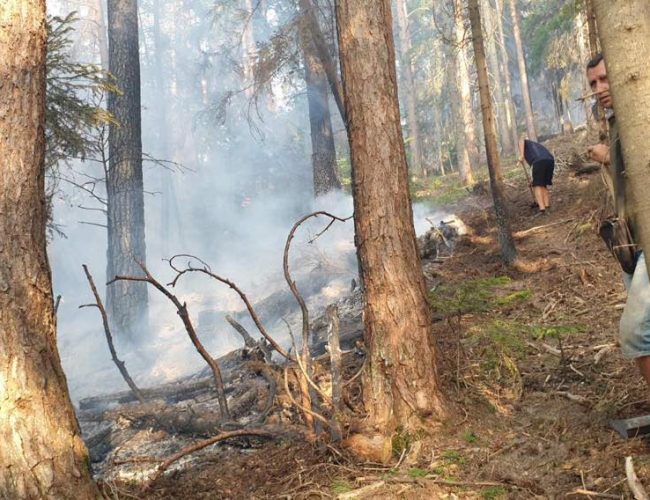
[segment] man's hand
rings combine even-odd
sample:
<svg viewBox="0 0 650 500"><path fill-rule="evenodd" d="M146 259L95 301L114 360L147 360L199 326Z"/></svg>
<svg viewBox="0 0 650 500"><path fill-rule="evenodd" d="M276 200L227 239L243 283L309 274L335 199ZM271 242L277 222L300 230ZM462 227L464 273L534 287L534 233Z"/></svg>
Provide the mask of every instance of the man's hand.
<svg viewBox="0 0 650 500"><path fill-rule="evenodd" d="M599 163L609 165L610 161L609 147L604 144L596 144L588 148L589 155L592 160Z"/></svg>

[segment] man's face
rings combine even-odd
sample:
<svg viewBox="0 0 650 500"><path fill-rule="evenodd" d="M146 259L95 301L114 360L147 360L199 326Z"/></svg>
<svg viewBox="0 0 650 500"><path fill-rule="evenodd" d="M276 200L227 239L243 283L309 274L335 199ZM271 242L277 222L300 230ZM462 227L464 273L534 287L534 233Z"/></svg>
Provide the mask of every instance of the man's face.
<svg viewBox="0 0 650 500"><path fill-rule="evenodd" d="M591 90L596 94L600 104L605 108L612 108L612 99L610 94L609 83L607 76L607 73L604 61L603 59L599 64L592 68L587 68L587 77Z"/></svg>

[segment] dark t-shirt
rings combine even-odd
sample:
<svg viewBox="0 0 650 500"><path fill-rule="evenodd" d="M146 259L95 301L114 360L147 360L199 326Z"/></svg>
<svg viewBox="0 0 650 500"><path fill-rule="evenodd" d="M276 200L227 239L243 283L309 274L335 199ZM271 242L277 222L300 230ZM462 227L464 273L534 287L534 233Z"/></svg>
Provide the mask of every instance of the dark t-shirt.
<svg viewBox="0 0 650 500"><path fill-rule="evenodd" d="M541 160L547 160L554 161L553 155L542 145L536 142L528 140L524 140L524 157L527 163L532 166L532 165Z"/></svg>

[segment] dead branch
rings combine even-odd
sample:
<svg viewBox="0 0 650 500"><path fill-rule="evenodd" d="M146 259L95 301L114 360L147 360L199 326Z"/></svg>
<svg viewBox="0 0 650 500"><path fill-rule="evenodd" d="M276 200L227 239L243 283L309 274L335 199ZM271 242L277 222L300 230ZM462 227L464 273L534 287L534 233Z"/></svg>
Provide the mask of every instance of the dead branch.
<svg viewBox="0 0 650 500"><path fill-rule="evenodd" d="M625 469L628 485L634 496L635 500L648 500L649 498L642 484L639 480L634 469L632 458L630 455L625 458Z"/></svg>
<svg viewBox="0 0 650 500"><path fill-rule="evenodd" d="M342 436L340 423L338 419L341 408L342 381L341 354L339 339L340 328L339 321L338 308L334 305L329 305L326 312L329 321L328 336L332 385L332 415L330 428L332 441L339 441Z"/></svg>
<svg viewBox="0 0 650 500"><path fill-rule="evenodd" d="M258 361L250 361L247 365L253 372L263 377L269 385L269 395L267 403L265 407L258 418L258 422L263 423L273 407L274 402L277 391L277 382L270 367L265 363Z"/></svg>
<svg viewBox="0 0 650 500"><path fill-rule="evenodd" d="M83 305L79 308L88 307L96 307L99 309L102 319L105 334L111 357L117 368L129 387L140 403L144 404L145 400L140 390L136 385L130 376L127 370L124 362L118 359L114 346L109 324L107 314L97 290L93 279L86 265L82 265L82 266L93 294L95 298L96 302L95 304Z"/></svg>
<svg viewBox="0 0 650 500"><path fill-rule="evenodd" d="M294 361L294 358L289 355L289 353L276 342L265 329L247 297L237 285L228 279L215 274L212 272L207 264L196 257L188 254L179 254L170 258L168 262L177 275L169 285L175 286L180 277L189 272L197 272L202 273L228 286L238 294L244 303L253 321L260 332L276 351L287 360ZM184 269L177 268L174 264L174 258L187 257L200 261L205 266L202 268L193 268L190 264Z"/></svg>
<svg viewBox="0 0 650 500"><path fill-rule="evenodd" d="M548 228L557 225L559 225L574 221L574 218L570 218L565 220L559 221L544 225L532 227L532 228L523 231L519 231L513 234L514 237L519 238L531 233L538 231L538 230Z"/></svg>
<svg viewBox="0 0 650 500"><path fill-rule="evenodd" d="M251 336L248 332L242 325L229 315L225 315L225 319L240 335L243 339L246 347L250 349L257 347L257 343Z"/></svg>
<svg viewBox="0 0 650 500"><path fill-rule="evenodd" d="M248 436L254 436L270 438L274 436L273 432L263 429L242 429L239 430L224 432L212 437L198 442L182 449L178 452L165 459L158 467L153 475L148 482L143 485L142 490L144 491L148 489L154 481L155 481L173 464L182 458L188 455L196 452L206 447L224 440L235 437Z"/></svg>
<svg viewBox="0 0 650 500"><path fill-rule="evenodd" d="M326 418L310 409L306 408L296 401L291 392L288 383L288 367L284 367L284 384L287 395L292 403L298 408L305 413L318 420L329 427L329 423Z"/></svg>
<svg viewBox="0 0 650 500"><path fill-rule="evenodd" d="M62 296L60 294L56 297L53 308L53 312L55 316L57 315L59 306L61 301Z"/></svg>
<svg viewBox="0 0 650 500"><path fill-rule="evenodd" d="M313 217L315 218L321 215L328 217L330 220L325 229L318 234L316 238L323 234L336 221L345 222L346 219L341 218L324 211L316 211L303 217L294 224L289 233L286 240L283 257L283 269L285 279L291 291L300 307L302 315L302 360L298 360L304 379L301 383L302 397L307 406L311 407L311 397L308 390L309 382L322 396L323 392L311 380L311 359L309 351L309 313L305 302L297 287L295 282L292 278L289 269L289 254L291 243L297 230L304 222ZM296 355L297 359L301 356Z"/></svg>
<svg viewBox="0 0 650 500"><path fill-rule="evenodd" d="M177 297L169 292L166 288L151 275L144 264L137 262L146 277L120 276L116 276L109 284L117 280L144 282L152 285L167 297L176 307L179 315L194 346L209 366L212 371L218 398L221 417L226 420L230 418L220 369L217 363L203 346L197 335L188 313L186 303L181 303Z"/></svg>

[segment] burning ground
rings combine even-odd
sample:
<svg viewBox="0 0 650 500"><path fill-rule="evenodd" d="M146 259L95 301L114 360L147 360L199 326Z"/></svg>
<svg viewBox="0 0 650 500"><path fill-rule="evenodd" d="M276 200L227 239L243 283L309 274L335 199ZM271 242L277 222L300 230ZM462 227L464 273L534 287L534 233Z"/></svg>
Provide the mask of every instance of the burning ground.
<svg viewBox="0 0 650 500"><path fill-rule="evenodd" d="M457 212L468 228L451 253L429 252L423 264L434 312L432 333L438 348L439 369L453 414L445 425L418 436L397 434L393 442L393 462L388 466L356 461L342 448L330 443L308 441L301 426L302 416L288 392L297 390L291 374L285 375L279 362L269 363L261 343L234 351L219 361L231 413L230 422L220 421L217 401L207 370L170 385L145 390L147 402L141 406L125 394L82 400L79 415L92 455L94 468L107 494L120 498L392 498L577 498L582 497L629 498L623 459L631 455L642 483L650 472L650 454L643 438L624 440L607 425L611 419L641 415L650 411L645 388L633 364L622 358L617 343L617 324L625 297L618 267L595 234L604 191L597 173L576 174L580 153L588 142L583 135L549 141L559 160L550 215L535 218L522 171L506 169L506 193L512 210L514 234L523 264L512 270L500 262L488 194L479 191L459 201ZM352 380L343 389L344 415L360 411L360 384L355 376L363 366L363 346L360 340L360 298L357 290L339 300L343 380ZM327 320L314 311L316 381L326 394L330 390L329 359L324 350ZM263 428L266 435L238 435L182 457L151 481L161 463L192 444L244 428Z"/></svg>

